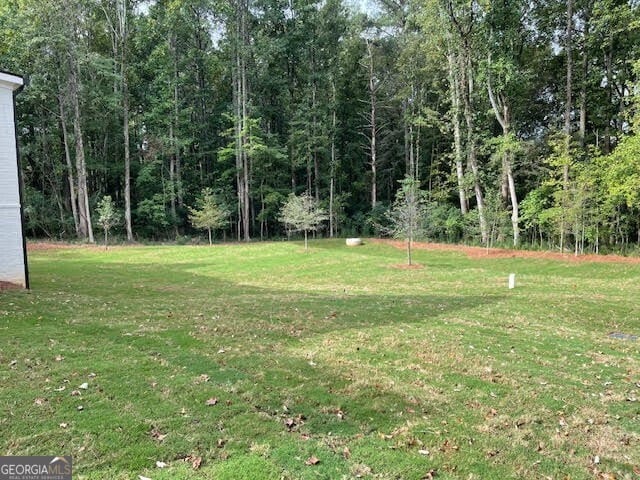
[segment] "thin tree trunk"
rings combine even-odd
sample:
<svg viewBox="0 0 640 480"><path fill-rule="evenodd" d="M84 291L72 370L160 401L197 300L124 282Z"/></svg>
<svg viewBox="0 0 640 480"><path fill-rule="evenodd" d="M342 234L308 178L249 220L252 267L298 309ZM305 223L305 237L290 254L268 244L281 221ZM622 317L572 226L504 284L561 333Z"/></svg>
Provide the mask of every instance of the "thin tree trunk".
<svg viewBox="0 0 640 480"><path fill-rule="evenodd" d="M377 203L377 153L376 138L377 134L376 127L376 91L377 89L375 84L373 52L371 42L367 41L367 49L369 60L369 83L370 105L370 162L372 179L371 177L371 205L372 209L376 207Z"/></svg>
<svg viewBox="0 0 640 480"><path fill-rule="evenodd" d="M93 233L87 184L87 176L83 134L81 124L81 117L79 99L80 82L78 76L78 67L76 63L77 59L71 59L69 78L69 86L73 109L73 124L75 140L76 167L77 177L77 185L80 227L80 233L83 239L87 239L91 243L95 242Z"/></svg>
<svg viewBox="0 0 640 480"><path fill-rule="evenodd" d="M63 135L63 139L65 155L65 159L67 170L67 177L70 193L70 200L76 236L80 234L79 226L78 205L76 188L74 178L73 166L70 151L66 120L66 114L64 108L64 100L61 93L59 97L59 107L61 122L61 127Z"/></svg>
<svg viewBox="0 0 640 480"><path fill-rule="evenodd" d="M242 237L242 233L244 209L244 178L242 174L243 170L243 142L242 138L243 134L242 81L241 71L242 69L242 36L241 19L243 7L242 0L236 0L235 44L235 67L232 72L233 76L233 96L235 111L235 150L236 168L237 202L238 221L237 226L237 237L239 242Z"/></svg>
<svg viewBox="0 0 640 480"><path fill-rule="evenodd" d="M511 218L513 234L513 243L514 247L519 245L520 232L519 227L519 207L516 188L512 168L511 154L507 153L507 160L505 166L507 170L507 178L508 182L510 199L512 207L512 211Z"/></svg>
<svg viewBox="0 0 640 480"><path fill-rule="evenodd" d="M246 59L246 48L248 44L246 19L247 7L243 0L241 11L241 26L242 48L240 78L241 76L241 95L242 117L242 177L243 183L242 214L243 237L245 241L250 241L250 160L248 154L249 145L248 100L248 87Z"/></svg>
<svg viewBox="0 0 640 480"><path fill-rule="evenodd" d="M124 157L124 179L125 225L128 242L133 242L131 206L131 177L130 172L131 168L130 151L129 116L129 107L128 88L127 69L128 13L129 11L128 0L120 0L117 5L117 11L119 23L121 46L120 50L121 56L122 99L123 115Z"/></svg>
<svg viewBox="0 0 640 480"><path fill-rule="evenodd" d="M178 206L182 207L184 202L183 199L183 190L181 174L181 164L180 147L177 137L179 117L178 75L178 56L175 36L171 36L174 65L173 80L173 105L174 109L173 114L173 125L174 131L173 144L175 160L175 172L176 192L177 202Z"/></svg>
<svg viewBox="0 0 640 480"><path fill-rule="evenodd" d="M468 203L464 183L463 157L460 116L460 90L459 83L456 72L456 63L453 57L455 55L450 52L447 56L449 67L449 77L450 93L452 108L452 119L454 138L454 158L456 170L459 200L461 212L465 216L468 212Z"/></svg>
<svg viewBox="0 0 640 480"><path fill-rule="evenodd" d="M567 199L569 184L569 163L568 159L570 155L571 139L572 86L573 82L572 75L573 66L572 59L573 14L573 0L567 0L566 19L566 37L565 41L566 61L566 94L564 118L565 150L565 154L567 158L563 167L563 192L561 209L562 209L561 219L560 248L561 252L564 252L566 221Z"/></svg>
<svg viewBox="0 0 640 480"><path fill-rule="evenodd" d="M175 155L175 149L174 154L169 156L169 181L170 209L172 217L175 221L177 218L177 214L175 184L175 172L176 168ZM175 145L174 129L173 122L169 122L169 140L171 145Z"/></svg>
<svg viewBox="0 0 640 480"><path fill-rule="evenodd" d="M605 57L605 62L607 85L607 92L608 100L607 105L611 105L613 101L613 59L612 61L613 53L613 42L610 40ZM607 110L605 118L607 122L605 128L603 141L604 145L603 149L605 154L609 154L612 149L610 119Z"/></svg>
<svg viewBox="0 0 640 480"><path fill-rule="evenodd" d="M587 47L583 46L582 71L583 76L580 93L580 110L579 133L579 139L581 148L585 148L585 143L587 119L587 97L588 73L588 54ZM588 35L589 25L587 18L585 21L585 44Z"/></svg>
<svg viewBox="0 0 640 480"><path fill-rule="evenodd" d="M336 99L336 90L335 83L332 78L332 129L331 138L330 181L329 204L329 234L330 238L333 238L335 233L335 221L334 202L335 188L336 154L335 136L337 124Z"/></svg>
<svg viewBox="0 0 640 480"><path fill-rule="evenodd" d="M462 67L462 77L463 83L461 86L462 96L464 104L464 113L467 130L468 163L472 171L476 201L478 212L482 242L486 244L488 241L488 231L485 213L484 199L480 182L479 169L477 159L477 151L475 135L474 114L471 99L471 93L473 89L473 82L470 61L468 58L470 46L465 45L465 53L464 64Z"/></svg>
<svg viewBox="0 0 640 480"><path fill-rule="evenodd" d="M316 71L315 51L312 48L312 113L312 131L313 153L314 179L313 177L314 193L316 202L320 202L320 170L318 154L317 135L317 94Z"/></svg>

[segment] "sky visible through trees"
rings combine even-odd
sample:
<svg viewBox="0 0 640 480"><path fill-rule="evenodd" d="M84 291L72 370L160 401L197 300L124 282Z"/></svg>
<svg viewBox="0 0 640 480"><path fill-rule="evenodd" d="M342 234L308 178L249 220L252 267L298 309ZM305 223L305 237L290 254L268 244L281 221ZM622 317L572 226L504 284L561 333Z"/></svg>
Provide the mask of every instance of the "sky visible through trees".
<svg viewBox="0 0 640 480"><path fill-rule="evenodd" d="M401 180L408 175L426 192L426 215L421 229L430 240L510 245L530 245L581 252L632 251L640 241L640 163L637 115L640 61L640 5L636 1L596 0L487 2L454 0L155 0L22 0L0 3L0 69L27 76L30 83L16 99L28 232L31 236L93 240L98 202L108 194L124 220L111 232L129 240L183 239L201 234L189 221L189 213L206 187L227 216L222 237L249 240L285 236L279 213L289 194L308 194L328 213L322 236L380 235Z"/></svg>

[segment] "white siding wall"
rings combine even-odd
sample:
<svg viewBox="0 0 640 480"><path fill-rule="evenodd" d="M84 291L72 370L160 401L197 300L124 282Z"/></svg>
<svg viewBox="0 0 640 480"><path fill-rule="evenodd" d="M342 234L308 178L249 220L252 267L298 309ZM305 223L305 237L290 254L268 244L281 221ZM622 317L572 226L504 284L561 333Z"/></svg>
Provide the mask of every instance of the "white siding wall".
<svg viewBox="0 0 640 480"><path fill-rule="evenodd" d="M17 152L15 138L13 92L21 83L13 83L17 78L0 73L0 280L26 286L22 232L17 164Z"/></svg>

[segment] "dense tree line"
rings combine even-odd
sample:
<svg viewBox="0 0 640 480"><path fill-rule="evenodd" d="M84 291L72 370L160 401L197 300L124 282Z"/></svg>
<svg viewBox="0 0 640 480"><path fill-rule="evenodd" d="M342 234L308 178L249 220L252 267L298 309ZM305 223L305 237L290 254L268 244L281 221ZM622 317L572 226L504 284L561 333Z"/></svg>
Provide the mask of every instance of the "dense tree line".
<svg viewBox="0 0 640 480"><path fill-rule="evenodd" d="M20 0L0 3L0 68L28 76L30 82L18 98L18 119L29 235L93 240L97 203L108 194L122 212L121 234L128 239L177 239L196 234L188 218L205 188L226 215L223 237L247 240L284 235L279 212L290 193L311 195L328 213L326 236L378 233L404 176L415 178L427 193L425 232L430 239L486 243L536 244L579 252L631 248L640 241L640 136L637 107L640 42L640 4L635 0L502 1L458 0L378 0L356 6L339 0Z"/></svg>

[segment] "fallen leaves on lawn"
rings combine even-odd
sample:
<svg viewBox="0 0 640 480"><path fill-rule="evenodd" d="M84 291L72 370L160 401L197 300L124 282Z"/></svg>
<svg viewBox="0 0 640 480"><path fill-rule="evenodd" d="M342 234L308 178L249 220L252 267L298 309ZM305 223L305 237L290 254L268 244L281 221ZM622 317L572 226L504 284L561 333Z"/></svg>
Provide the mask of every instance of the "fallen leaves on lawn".
<svg viewBox="0 0 640 480"><path fill-rule="evenodd" d="M460 450L458 446L453 444L449 439L445 439L445 441L441 447L440 446L440 451L446 453L447 453Z"/></svg>
<svg viewBox="0 0 640 480"><path fill-rule="evenodd" d="M436 477L437 473L438 472L434 469L430 469L421 479L422 480L431 480Z"/></svg>
<svg viewBox="0 0 640 480"><path fill-rule="evenodd" d="M166 438L168 434L166 434L162 433L159 429L154 427L150 432L149 434L151 437L159 442L161 442Z"/></svg>
<svg viewBox="0 0 640 480"><path fill-rule="evenodd" d="M218 404L218 398L216 397L211 397L206 401L206 405L209 406L214 406Z"/></svg>
<svg viewBox="0 0 640 480"><path fill-rule="evenodd" d="M305 423L304 420L307 418L303 415L298 415L297 417L293 418L290 417L285 419L284 422L285 425L289 431L293 431L294 430Z"/></svg>
<svg viewBox="0 0 640 480"><path fill-rule="evenodd" d="M343 456L345 459L349 459L351 457L351 453L348 447L345 446L343 450Z"/></svg>
<svg viewBox="0 0 640 480"><path fill-rule="evenodd" d="M183 458L184 461L191 464L191 465L194 470L198 470L200 467L202 463L202 457L191 454Z"/></svg>
<svg viewBox="0 0 640 480"><path fill-rule="evenodd" d="M47 401L47 399L43 398L37 398L34 400L34 404L38 406L43 406Z"/></svg>
<svg viewBox="0 0 640 480"><path fill-rule="evenodd" d="M195 383L196 385L199 384L207 382L209 382L210 378L210 376L206 374L201 374L196 378Z"/></svg>
<svg viewBox="0 0 640 480"><path fill-rule="evenodd" d="M305 462L306 465L311 466L316 465L320 463L320 460L315 456L310 456Z"/></svg>

